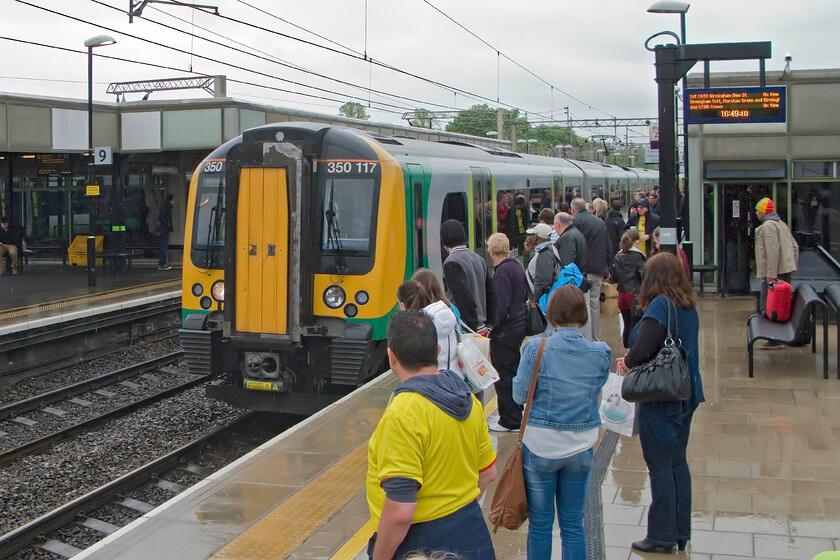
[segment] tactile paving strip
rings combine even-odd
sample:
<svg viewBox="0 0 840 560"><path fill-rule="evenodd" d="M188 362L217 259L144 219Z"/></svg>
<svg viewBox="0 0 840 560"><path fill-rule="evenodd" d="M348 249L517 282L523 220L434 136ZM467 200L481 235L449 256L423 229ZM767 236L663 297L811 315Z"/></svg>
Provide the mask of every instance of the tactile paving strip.
<svg viewBox="0 0 840 560"><path fill-rule="evenodd" d="M603 520L603 511L601 497L601 485L605 476L619 439L619 435L609 430L603 430L603 434L595 454L594 463L585 504L584 519L584 529L586 536L587 551L586 556L587 560L604 560L606 556L604 545Z"/></svg>
<svg viewBox="0 0 840 560"><path fill-rule="evenodd" d="M320 527L364 489L368 446L366 440L301 489L261 520L218 552L212 559L217 560L279 560L287 558Z"/></svg>
<svg viewBox="0 0 840 560"><path fill-rule="evenodd" d="M0 321L13 318L20 317L43 312L70 307L76 305L101 301L148 291L150 289L172 285L180 285L180 280L175 281L171 281L148 284L129 288L106 292L94 295L67 299L23 308L18 308L0 312Z"/></svg>

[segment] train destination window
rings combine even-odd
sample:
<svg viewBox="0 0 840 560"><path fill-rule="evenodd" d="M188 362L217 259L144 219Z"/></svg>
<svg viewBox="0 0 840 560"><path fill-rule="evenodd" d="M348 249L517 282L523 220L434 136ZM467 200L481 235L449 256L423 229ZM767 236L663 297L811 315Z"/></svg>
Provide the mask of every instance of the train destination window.
<svg viewBox="0 0 840 560"><path fill-rule="evenodd" d="M372 212L375 198L375 180L366 178L329 178L326 183L326 190L324 199L323 222L321 249L326 250L338 250L364 252L369 250Z"/></svg>
<svg viewBox="0 0 840 560"><path fill-rule="evenodd" d="M724 88L690 89L686 90L687 100L684 105L684 119L687 124L722 123L765 123L786 121L786 87L739 87L737 88Z"/></svg>

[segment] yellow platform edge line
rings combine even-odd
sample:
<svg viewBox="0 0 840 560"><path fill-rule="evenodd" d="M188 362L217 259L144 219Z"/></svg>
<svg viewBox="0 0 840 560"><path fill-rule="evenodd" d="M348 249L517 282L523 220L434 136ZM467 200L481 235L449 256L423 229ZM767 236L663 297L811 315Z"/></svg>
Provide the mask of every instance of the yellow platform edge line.
<svg viewBox="0 0 840 560"><path fill-rule="evenodd" d="M374 532L374 528L369 518L366 523L340 548L331 556L330 560L352 560L362 551L369 541ZM485 418L489 417L497 408L497 397L495 396L484 405L484 412Z"/></svg>

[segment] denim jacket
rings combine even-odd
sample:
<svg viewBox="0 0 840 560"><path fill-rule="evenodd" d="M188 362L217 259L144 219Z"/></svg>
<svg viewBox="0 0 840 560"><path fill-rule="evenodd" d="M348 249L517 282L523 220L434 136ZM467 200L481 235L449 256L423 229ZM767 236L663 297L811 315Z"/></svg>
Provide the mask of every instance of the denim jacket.
<svg viewBox="0 0 840 560"><path fill-rule="evenodd" d="M578 328L559 328L547 341L543 355L528 424L563 430L578 431L600 426L599 408L599 394L608 377L612 357L611 350L606 343L587 341ZM526 343L516 376L513 381L513 399L520 404L525 404L541 339L535 338Z"/></svg>

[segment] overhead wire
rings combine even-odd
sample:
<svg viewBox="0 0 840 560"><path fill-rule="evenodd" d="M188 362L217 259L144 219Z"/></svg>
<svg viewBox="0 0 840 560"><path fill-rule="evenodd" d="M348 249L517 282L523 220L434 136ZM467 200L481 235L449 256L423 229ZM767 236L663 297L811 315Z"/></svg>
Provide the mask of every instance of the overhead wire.
<svg viewBox="0 0 840 560"><path fill-rule="evenodd" d="M183 54L189 54L189 52L160 42L145 38L110 27L93 23L87 20L44 7L33 4L25 0L13 0L17 2L56 15L85 24L96 25L102 29L154 45ZM271 79L275 79L333 95L340 95L364 101L364 98L319 87L305 84L291 80L279 78L271 74L199 54L194 54L196 58L219 64ZM377 105L399 109L403 111L410 110L408 107L377 101ZM304 94L301 92L293 92L289 90L280 90L292 93ZM207 75L203 73L196 73L202 75ZM229 78L228 81L236 81ZM342 100L335 100L341 103Z"/></svg>
<svg viewBox="0 0 840 560"><path fill-rule="evenodd" d="M503 57L510 62L540 81L570 98L590 108L609 116L614 116L587 103L571 94L552 84L512 58L505 54L472 31L436 6L428 0L421 0L426 4L473 37L497 53L497 57Z"/></svg>
<svg viewBox="0 0 840 560"><path fill-rule="evenodd" d="M300 92L263 84L242 80L227 78L228 82L296 95L340 103L345 100L327 97L314 94ZM134 64L161 69L194 74L202 76L206 76L206 74L190 71L182 68L154 63L135 60L122 57L108 55L99 53L95 53L93 56L104 59ZM0 36L0 40L4 40L71 53L87 55L87 51L21 39L12 37ZM402 111L396 111L388 109L377 109L377 110L394 114L402 114ZM73 83L69 79L67 83Z"/></svg>
<svg viewBox="0 0 840 560"><path fill-rule="evenodd" d="M217 41L188 32L144 16L137 18L142 20L191 37L200 39L209 43L232 50L236 52L280 65L301 72L350 87L357 88L368 93L374 93L381 96L397 99L443 108L452 108L449 106L371 88L336 78L308 69L275 56L261 50L199 25L195 25L196 28L252 50L260 55L244 51ZM98 0L89 0L93 3L121 12L121 9ZM179 21L187 23L185 19L170 14L155 7L150 8Z"/></svg>

